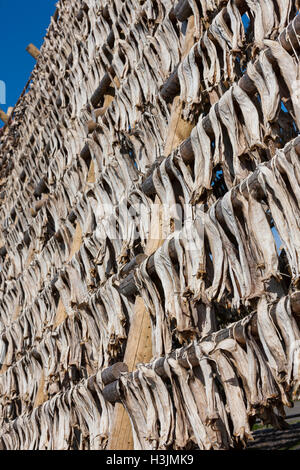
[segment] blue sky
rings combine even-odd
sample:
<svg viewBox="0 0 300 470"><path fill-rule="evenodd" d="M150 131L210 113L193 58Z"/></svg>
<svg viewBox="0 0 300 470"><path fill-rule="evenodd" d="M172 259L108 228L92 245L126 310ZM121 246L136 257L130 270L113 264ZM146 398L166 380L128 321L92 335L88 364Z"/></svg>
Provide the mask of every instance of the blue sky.
<svg viewBox="0 0 300 470"><path fill-rule="evenodd" d="M0 104L1 108L6 112L9 106L14 106L29 78L32 70L35 64L35 60L27 53L26 48L29 43L33 43L40 49L51 17L55 11L55 5L58 0L0 0L0 29L1 35L0 58L0 80L5 82L6 86L6 104Z"/></svg>

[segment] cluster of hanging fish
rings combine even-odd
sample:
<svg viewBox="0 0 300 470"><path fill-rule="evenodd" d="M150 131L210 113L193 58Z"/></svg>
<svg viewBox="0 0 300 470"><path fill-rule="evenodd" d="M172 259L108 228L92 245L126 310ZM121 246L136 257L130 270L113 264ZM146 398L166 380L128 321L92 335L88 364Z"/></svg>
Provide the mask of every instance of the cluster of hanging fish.
<svg viewBox="0 0 300 470"><path fill-rule="evenodd" d="M173 7L172 2L116 3L87 0L82 10L82 2L59 2L57 15L51 21L40 56L32 76L32 85L15 110L14 121L1 141L1 150L14 161L10 171L11 184L3 189L1 207L2 237L7 253L1 268L0 281L2 294L0 331L1 397L5 421L33 411L35 421L38 396L42 394L43 400L51 400L60 391L73 387L79 380L104 367L121 354L132 310L130 302L118 293L115 283L121 267L136 254L134 250L137 243L144 247L148 238L152 202L140 190L137 185L142 176L161 152L169 111L165 104L157 105L159 87L179 60L182 35L179 25L169 15ZM111 77L116 77L121 86L116 91L119 108L108 108L104 116L98 119L99 127L93 135L87 136L87 122L98 118L89 100L109 68L107 61L113 53ZM130 131L138 119L146 121L140 126L147 135L148 148L144 150L146 139L142 136L143 149L136 151L136 162L126 148L135 135L126 136L118 131ZM116 126L118 109L121 109L124 102L129 116L127 124ZM73 253L72 242L77 235L75 220L81 227L82 243L78 253ZM98 53L105 45L112 29L114 33L114 50L107 54ZM150 73L149 64L161 56L162 62L156 63L158 83ZM89 181L89 159L93 161L96 184ZM132 115L139 107L145 111L136 118ZM88 143L89 157L84 156L84 143ZM127 94L139 91L137 100ZM135 84L133 90L129 89L131 77ZM44 415L49 412L48 405L43 408ZM40 187L38 197L33 193ZM128 107L128 96L133 105ZM138 243L135 234L136 230L139 235ZM106 15L99 14L106 8ZM128 41L135 47L127 46ZM125 53L126 63L122 64Z"/></svg>
<svg viewBox="0 0 300 470"><path fill-rule="evenodd" d="M133 82L134 76L140 79L147 64L163 55L163 62L156 65L157 74L162 82L179 58L181 34L169 17L172 6L171 2L158 3L147 2L142 6L123 4L119 12L114 4L104 2L96 8L95 2L87 2L88 9L81 10L82 16L78 19L79 3L70 9L69 4L59 5L59 20L52 21L40 56L51 60L39 60L33 75L34 85L21 103L23 128L18 129L19 137L17 155L14 147L14 167L12 171L14 183L10 189L5 191L5 197L1 209L7 247L15 255L6 259L1 276L1 284L5 293L7 288L20 291L20 286L16 287L15 279L19 278L22 290L29 294L28 305L32 302L41 287L40 281L53 276L54 270L68 260L68 247L75 230L67 217L71 206L83 226L83 236L90 251L98 253L101 264L97 263L101 283L108 275L107 264L117 265L116 271L133 254L134 236L133 223L126 223L133 218L129 214L139 208L134 223L139 225L138 229L143 247L149 230L148 226L149 202L134 185L162 151L164 133L169 115L167 107L162 103L162 114L140 113L140 121L149 119L150 124L127 137L119 134L118 130L132 130L136 120L132 115L125 126L116 126L119 111L124 100L126 110L121 116L145 106L158 110L157 100L159 84L153 77L143 78L138 86L134 85L134 92L152 83L151 95L144 89L138 101L128 94L125 87ZM102 56L90 57L91 51L105 45L103 30L110 32L109 21L113 23L116 44L120 44L120 48L114 47L113 73L121 83L116 98L117 106L113 105L99 122L102 131L87 140L91 157L94 162L97 186L90 184L85 193L80 194L87 178L88 167L81 154L75 161L74 156L80 154L86 137L86 120L95 119L94 111L89 117L86 107L89 103L88 97L80 106L81 90L89 91L87 84L83 84L83 76L96 79L90 88L93 92L107 69L107 64L99 65ZM65 68L55 60L53 52L57 35L61 36L59 53L66 58L71 72L68 76L68 80L64 80ZM119 54L124 57L125 52L121 49L130 43L120 38L119 23L126 29L122 34L136 42L136 47L126 53L127 61L122 70ZM57 104L54 100L56 93L49 93L57 76L57 84L67 82L59 97L67 96L66 103ZM33 191L43 177L49 194L37 202ZM140 139L136 152L137 159L124 155L124 141L136 143ZM89 33L87 50L81 46L80 54L76 52L78 34ZM118 227L117 233L110 237L114 245L112 251L101 228L103 221L108 233ZM72 18L72 34L67 34L57 21L67 21ZM63 240L62 245L49 234L49 218L53 224L52 230ZM23 282L23 274L32 260L32 253L38 253L28 270L28 280ZM107 7L107 17L98 16L96 12ZM101 208L106 205L109 209L109 215L101 213ZM139 47L140 43L148 45L148 53ZM85 64L90 73L81 74ZM97 75L90 67L100 67ZM156 48L163 48L169 59ZM95 225L99 226L98 233L90 233L95 231ZM125 241L120 250L119 240ZM68 94L68 83L73 84ZM39 122L34 116L39 111ZM62 115L57 126L58 113ZM44 116L46 108L51 111ZM27 211L29 205L33 211ZM95 23L96 16L100 21ZM16 244L19 248L15 253Z"/></svg>
<svg viewBox="0 0 300 470"><path fill-rule="evenodd" d="M283 405L292 406L291 400L299 397L300 379L300 331L291 312L290 299L287 295L271 306L263 296L260 300L257 307L258 338L251 333L251 324L254 314L244 318L242 323L243 331L243 345L235 339L234 325L230 325L233 332L231 338L216 342L212 334L209 339L191 343L182 357L180 349L165 357L162 365L160 359L159 374L156 370L157 360L146 366L142 364L138 365L136 373L122 375L120 379L121 401L130 415L134 439L135 450L170 449L227 449L246 442L252 438L251 427L258 417L264 424L271 424L277 429L285 426ZM180 365L179 355L187 361L192 348L194 352L193 366L187 369Z"/></svg>
<svg viewBox="0 0 300 470"><path fill-rule="evenodd" d="M197 41L188 54L178 67L178 76L180 84L180 96L184 106L183 116L187 119L193 119L195 106L202 102L206 96L210 96L211 104L221 97L228 86L244 74L246 65L251 53L252 57L256 55L257 51L264 48L265 40L275 40L278 36L295 16L297 11L295 4L292 0L267 0L259 1L247 0L243 2L236 0L229 0L226 5L213 19L206 31L200 31L197 19L206 16L208 2L204 1L202 7L203 13L198 12L195 17L196 21L195 32ZM192 11L197 12L196 1L191 0ZM268 69L261 68L264 74L268 74Z"/></svg>
<svg viewBox="0 0 300 470"><path fill-rule="evenodd" d="M286 286L279 282L282 278L279 262L279 250L277 249L273 226L276 230L288 261L290 277L293 285L299 284L300 268L300 240L299 236L300 204L300 160L294 146L299 142L298 138L281 150L277 150L276 154L270 162L258 165L255 172L231 190L204 212L204 208L188 205L190 193L177 164L174 176L182 186L182 191L186 196L186 209L183 228L173 231L154 255L154 264L159 284L147 272L148 258L135 270L136 283L144 299L152 320L153 342L155 354L159 356L172 350L174 336L182 343L197 334L208 333L215 323L212 301L237 310L242 306L251 307L264 292L273 300L287 293ZM180 226L181 218L177 222L178 213L170 208L178 209L170 180L164 188L169 199L165 199L165 226ZM162 164L160 177L162 182L166 180ZM162 189L158 194L162 197ZM185 167L181 161L181 168Z"/></svg>
<svg viewBox="0 0 300 470"><path fill-rule="evenodd" d="M103 399L101 390L102 386L101 378L92 377L63 393L58 394L54 397L33 410L31 414L26 413L9 422L1 423L0 438L0 450L67 450L71 448L78 450L98 450L105 449L109 435L112 418L113 407Z"/></svg>
<svg viewBox="0 0 300 470"><path fill-rule="evenodd" d="M109 264L123 264L127 257L128 245L131 249L136 240L133 235L133 222L129 224L122 224L122 220L131 219L127 206L140 208L135 221L141 216L141 221L138 232L141 236L143 246L149 230L148 226L149 202L135 187L126 199L124 194L139 177L135 162L125 158L120 145L115 145L113 154L110 146L119 139L114 129L114 122L110 122L109 130L97 139L98 143L93 139L89 139L90 151L95 162L96 175L103 181L104 188L98 179L97 186L88 185L89 197L84 193L81 200L77 200L87 178L88 168L83 158L74 161L74 155L79 153L83 146L83 140L86 136L81 121L66 119L73 107L61 106L64 117L57 127L57 115L53 112L43 115L48 104L50 109L55 108L52 95L46 103L41 92L42 86L39 81L40 69L44 67L48 70L49 61L40 59L35 72L34 85L24 99L22 106L25 111L25 117L22 121L24 129L19 129L18 153L14 157L14 185L7 191L1 209L5 239L9 253L14 253L6 259L1 274L1 283L4 294L8 290L8 299L21 292L22 302L27 306L31 304L46 280L52 279L55 269L60 268L69 258L69 245L74 233L74 227L68 219L70 207L75 207L75 212L83 227L83 234L85 245L81 250L80 261L84 260L86 275L90 277L89 252L94 254L101 283L110 275ZM77 43L72 35L66 33L52 20L43 48L48 52L43 55L52 57L51 51L55 44L55 39L59 33L69 45L66 50ZM164 27L163 17L165 17L167 26L172 24L167 17L172 4L168 1L164 7L158 2L159 15L156 19L154 10L147 1L144 7L151 25L159 21L159 29ZM82 25L75 20L80 3L70 9L70 4L59 5L59 17L66 21L72 17L77 36ZM46 180L50 194L37 203L32 191L46 172L47 176ZM118 231L112 239L115 244L112 251L109 247L105 234L101 233L102 221L107 216L108 234L110 223L114 229L118 218ZM94 2L88 2L90 7L87 13L84 9L81 20L88 24L87 31L93 23L89 23L97 17ZM77 76L68 80L74 83L71 95L79 100L78 89L86 89ZM33 128L32 123L37 108L40 112L42 128L36 120ZM169 52L178 51L178 41L172 38L173 46L168 45ZM49 234L49 217L53 224L52 231L57 234L56 238ZM109 215L101 213L101 207L106 205L110 208ZM138 11L125 5L123 10L134 12L138 17ZM108 4L109 14L113 18L114 5ZM40 154L48 144L48 158ZM103 32L97 37L103 45ZM49 83L53 78L53 71L49 71ZM120 240L125 240L124 248L120 249ZM99 26L93 24L92 35ZM133 26L128 33L137 34ZM118 259L114 259L114 253L121 253ZM101 69L98 84L105 69ZM141 162L141 168L147 167L146 163ZM32 263L32 252L37 254ZM163 129L161 120L157 128ZM115 11L115 21L119 21L118 16ZM100 15L99 22L106 22ZM145 35L146 20L142 31ZM33 212L27 210L29 206L33 207ZM64 49L60 53L67 57ZM133 70L134 58L130 64ZM60 47L65 43L61 38ZM97 225L99 232L94 232ZM23 175L20 182L19 174ZM102 161L98 156L103 155ZM28 142L28 134L31 138Z"/></svg>
<svg viewBox="0 0 300 470"><path fill-rule="evenodd" d="M275 140L278 135L278 115L282 113L281 104L282 96L280 92L281 86L274 71L275 67L270 64L265 50L260 53L256 62L248 64L247 71L248 75L254 82L259 94L260 101L255 100L245 92L239 84L234 84L220 99L217 104L213 105L206 117L201 117L191 134L191 141L195 157L193 201L199 200L205 191L211 189L213 169L218 165L222 168L225 182L229 189L249 175L257 165L266 159L265 142L270 138ZM279 43L271 41L264 41L276 60L290 93L292 106L289 110L292 122L299 130L300 122L300 109L298 97L294 90L298 67L296 59L291 56ZM211 125L213 132L213 137L209 136L207 130L208 120ZM289 133L285 138L289 142ZM237 106L241 114L238 115ZM225 137L225 129L228 137Z"/></svg>
<svg viewBox="0 0 300 470"><path fill-rule="evenodd" d="M127 336L126 331L126 325L132 314L133 307L125 297L121 297L113 283L113 277L105 285L100 287L94 294L82 299L78 299L72 304L72 292L67 298L64 290L61 295L64 312L62 319L59 314L59 308L54 299L52 290L47 290L47 295L38 297L31 308L27 309L8 326L2 329L0 336L0 361L2 368L2 373L0 377L0 394L2 401L2 418L13 419L23 413L31 411L36 404L37 396L42 393L45 400L49 399L61 391L70 387L99 370L108 366L120 353ZM39 387L42 382L42 392ZM118 315L114 314L117 308Z"/></svg>
<svg viewBox="0 0 300 470"><path fill-rule="evenodd" d="M102 131L88 140L89 151L94 161L96 177L103 178L104 183L111 187L106 199L111 204L112 194L114 204L124 198L124 194L140 176L140 172L145 173L158 156L162 154L163 141L169 114L167 107L161 102L162 112L158 115L157 95L159 87L179 58L180 42L181 35L178 26L176 31L168 15L172 7L171 2L157 3L156 9L147 2L142 6L124 4L121 11L116 13L114 4L104 2L96 12L94 2L88 2L89 10L83 12L80 22L75 19L80 3L70 10L67 5L60 5L59 17L66 21L71 17L75 34L68 34L53 20L45 40L40 59L33 74L34 85L21 102L23 127L18 128L18 151L13 145L7 149L8 154L14 155L14 183L9 190L5 189L5 198L1 207L1 215L13 231L6 235L9 246L20 244L20 249L11 265L10 273L14 278L23 271L28 252L33 250L40 251L38 243L44 236L47 228L41 233L33 228L47 218L48 210L55 223L55 230L61 219L67 219L54 202L63 200L61 207L64 213L68 207L77 203L78 194L85 185L88 168L82 156L75 160L74 155L80 154L86 138L86 121L96 119L93 109L90 114L87 109L91 96L107 71L107 64L99 64L103 55L89 56L92 50L103 47L105 43L104 31L111 31L110 22L113 21L114 40L120 47L114 47L113 74L121 82L116 98L117 106L111 106L99 121ZM120 38L117 26L120 22L126 29L126 37L130 36L136 45L131 51L135 54L126 53L126 63L120 71L121 63L118 54L125 57L121 47L131 42ZM54 59L54 39L61 35L59 53L72 61L68 65L71 71L65 80L66 70ZM33 192L42 177L51 195L37 205ZM147 64L163 55L163 62L156 65L156 78L160 77L160 84L152 77L142 76ZM81 55L76 54L77 37L87 31L93 39L87 50L81 45ZM124 142L139 142L136 152L138 159L124 157ZM57 84L65 83L59 97L67 96L66 103L56 103L56 93L50 93L57 76ZM86 77L95 79L89 94L81 101L80 94L83 90L89 93L89 87L83 81ZM27 230L31 239L30 248L20 238L20 228L24 234ZM139 129L132 131L137 120L131 114L140 108ZM107 5L109 21L96 13ZM129 113L126 126L120 123L117 113L124 111L120 115L125 116ZM151 94L140 88L151 84L152 88ZM167 59L158 48L163 48L171 57ZM147 44L149 51L141 50L139 44ZM130 94L140 90L138 101ZM119 131L134 132L129 136L120 135ZM134 83L133 91L126 90L131 83ZM133 77L140 79L142 83L136 84ZM33 209L33 214L27 210L29 204ZM165 35L164 28L170 29L170 33ZM80 67L88 69L84 75ZM99 67L98 74L92 69ZM40 116L35 120L37 109ZM120 239L127 238L121 233ZM150 122L142 124L143 119ZM71 87L68 95L68 83ZM81 211L89 209L84 206ZM139 24L135 24L140 16ZM44 89L48 91L45 97ZM149 112L144 108L149 106Z"/></svg>
<svg viewBox="0 0 300 470"><path fill-rule="evenodd" d="M98 117L98 123L104 134L101 138L102 155L112 156L112 143L119 139L115 131L121 132L123 136L131 147L134 147L135 159L135 165L139 172L145 174L158 157L163 154L163 147L169 116L169 109L159 95L159 90L170 73L180 60L183 35L180 31L179 23L170 17L174 2L169 1L161 2L151 2L147 1L142 6L137 2L130 2L122 5L122 11L118 13L124 37L115 39L115 45L110 65L115 81L119 82L120 86L116 86L114 100L103 117ZM133 19L135 9L141 11L137 28ZM107 3L109 12L114 9L114 4ZM100 165L101 169L110 162L105 160Z"/></svg>
<svg viewBox="0 0 300 470"><path fill-rule="evenodd" d="M153 202L140 191L140 183L162 153L171 109L159 96L159 89L181 59L184 36L173 12L174 1L129 1L69 0L59 2L57 16L52 19L32 80L32 85L16 109L14 121L1 139L2 164L9 179L0 196L1 239L7 251L0 273L0 288L3 297L0 308L0 447L6 449L105 449L110 430L112 407L103 401L101 379L86 379L121 357L133 311L132 301L119 294L117 286L122 267L147 246ZM246 33L235 1L215 15L224 2L207 0L190 2L196 20L195 38L199 39L212 13L212 26L179 67L181 98L186 101L185 117L199 100L199 91L217 89L221 100L209 113L215 139L207 136L202 116L191 136L195 157L194 175L176 153L168 160L174 177L182 192L175 191L165 161L152 173L155 190L164 205L163 233L166 238L179 217L177 201L187 219L185 226L171 235L153 257L160 285L149 276L145 261L134 274L152 321L154 357L159 357L174 350L174 341L187 342L217 330L214 300L236 308L254 306L263 292L267 294L258 304L259 340L253 338L245 320L245 348L232 339L217 345L196 346L200 366L188 371L169 356L164 365L173 393L152 369L141 365L132 382L126 375L120 380L127 395L123 401L133 421L135 448L227 448L250 437L250 418L256 415L273 424L282 423L271 407L289 403L298 394L299 331L291 316L288 298L281 299L277 306L275 336L269 336L272 326L268 303L288 293L277 283L281 275L270 221L275 224L287 256L292 283L299 282L299 158L293 146L278 152L270 163L258 166L256 188L251 187L250 171L239 160L249 150L254 163L261 163L265 137L275 135L282 92L272 66L262 50L255 65L249 64L247 72L257 87L262 104L247 96L237 84L225 93L221 84L234 82L238 75L234 68L234 55L244 51ZM298 76L296 60L273 40L295 14L294 2L266 0L260 2L246 0L256 48L270 48L293 100L287 109L299 127L299 108L292 78ZM248 179L198 216L195 204L205 189L210 191L212 168L220 163L229 189L247 175ZM109 79L114 87L114 101L108 106L103 96L94 108L92 97L103 78ZM77 237L80 223L82 244L74 255L71 242ZM239 106L245 122L238 122L235 106ZM88 135L91 120L96 130ZM202 60L203 78L197 64ZM225 127L231 144L223 136ZM206 417L204 403L210 411ZM253 112L253 123L247 118ZM174 249L175 261L169 254Z"/></svg>

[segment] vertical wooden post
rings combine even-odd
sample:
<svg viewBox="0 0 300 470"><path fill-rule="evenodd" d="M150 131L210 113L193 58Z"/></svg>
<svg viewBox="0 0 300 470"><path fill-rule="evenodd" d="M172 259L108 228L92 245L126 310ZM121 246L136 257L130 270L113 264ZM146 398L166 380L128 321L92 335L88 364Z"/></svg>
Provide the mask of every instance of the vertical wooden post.
<svg viewBox="0 0 300 470"><path fill-rule="evenodd" d="M149 362L152 357L152 344L151 323L149 315L146 310L143 298L137 295L129 332L124 359L129 371L133 371L138 362ZM115 404L114 418L111 435L109 439L108 446L108 450L133 450L133 441L131 425L129 417L124 407L120 404ZM169 155L173 149L189 136L193 125L187 122L182 119L182 104L177 96L173 102L168 133L165 145L165 155ZM161 221L162 212L159 198L156 195L154 209L151 219L151 226L150 235L145 252L148 256L156 251L163 243ZM184 56L189 52L194 42L194 16L189 19L183 55Z"/></svg>

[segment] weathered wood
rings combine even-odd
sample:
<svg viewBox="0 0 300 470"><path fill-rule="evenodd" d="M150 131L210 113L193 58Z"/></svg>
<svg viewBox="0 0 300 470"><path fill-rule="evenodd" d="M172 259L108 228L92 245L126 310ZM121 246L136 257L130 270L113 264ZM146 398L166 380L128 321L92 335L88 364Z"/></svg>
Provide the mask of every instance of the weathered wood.
<svg viewBox="0 0 300 470"><path fill-rule="evenodd" d="M95 120L91 121L90 120L87 124L88 133L92 133L98 126L97 119L100 116L105 116L105 114L110 105L114 99L115 95L115 89L120 87L119 79L115 76L112 82L110 80L110 84L114 84L115 88L111 87L111 86L102 88L101 91L101 99L103 99L103 106L94 110ZM100 94L99 94L97 99L99 98Z"/></svg>
<svg viewBox="0 0 300 470"><path fill-rule="evenodd" d="M173 150L178 147L191 132L194 125L192 122L183 120L181 116L182 116L183 105L179 98L180 97L176 97L172 104L172 110L171 114L170 125L174 131L174 133L168 135L167 137L165 149L165 155L170 155ZM167 162L168 166L169 168L169 162Z"/></svg>
<svg viewBox="0 0 300 470"><path fill-rule="evenodd" d="M133 270L138 264L135 259L126 265L126 272L130 273L123 279L119 286L119 290L121 294L127 297L137 295L139 289L136 287ZM151 277L156 275L154 260L154 255L151 255L148 259L146 267L147 271ZM174 240L170 240L169 249L170 256L173 261L177 261L177 256L175 248L175 244ZM129 271L131 267L132 272Z"/></svg>
<svg viewBox="0 0 300 470"><path fill-rule="evenodd" d="M115 92L112 92L111 86L112 80L115 76L115 72L113 67L110 67L103 77L99 85L93 94L91 98L91 102L94 108L99 104L104 95L108 94L112 94L113 97ZM113 30L112 30L107 38L106 44L103 45L102 49L104 53L112 59L112 57L109 51L108 47L111 48L113 47L115 38ZM73 60L72 52L67 61L71 64Z"/></svg>
<svg viewBox="0 0 300 470"><path fill-rule="evenodd" d="M115 72L113 68L114 67L110 67L108 71L104 76L101 81L98 87L95 91L91 98L91 102L93 106L94 107L98 107L97 106L110 87L112 82L112 80L115 76Z"/></svg>
<svg viewBox="0 0 300 470"><path fill-rule="evenodd" d="M147 255L143 253L139 254L122 268L120 272L120 275L123 276L129 274L134 268L142 263L147 257Z"/></svg>
<svg viewBox="0 0 300 470"><path fill-rule="evenodd" d="M44 371L42 371L39 385L37 393L33 407L34 408L38 407L44 403L48 399L48 395L45 392L45 375Z"/></svg>
<svg viewBox="0 0 300 470"><path fill-rule="evenodd" d="M170 75L167 80L163 85L160 90L160 96L168 103L172 102L175 96L179 94L180 90L180 85L178 73L178 65Z"/></svg>
<svg viewBox="0 0 300 470"><path fill-rule="evenodd" d="M111 403L115 404L115 403L120 401L120 396L119 383L117 380L111 383L110 383L103 388L102 393L103 396L105 400ZM124 439L124 436L123 431L121 435ZM114 448L113 448L109 450L119 450ZM123 407L120 408L125 412L125 411ZM128 435L126 435L126 438L128 438ZM120 428L117 430L120 431ZM130 444L131 446L131 441Z"/></svg>
<svg viewBox="0 0 300 470"><path fill-rule="evenodd" d="M141 297L137 297L135 304L128 336L125 354L123 360L127 365L129 371L133 371L136 366L139 362L149 362L152 357L151 330L150 318L145 308L144 303ZM108 450L129 450L133 448L133 440L130 421L127 412L121 404L117 404L115 408L111 435L108 444ZM118 402L118 387L114 386L115 383L106 386L103 392L104 397L109 396ZM146 342L147 347L144 346Z"/></svg>
<svg viewBox="0 0 300 470"><path fill-rule="evenodd" d="M94 112L96 120L99 116L104 116L105 113L108 107L109 106L104 106L100 108L95 109ZM88 133L92 133L97 127L98 125L96 121L92 120L90 121L88 121L87 126Z"/></svg>
<svg viewBox="0 0 300 470"><path fill-rule="evenodd" d="M40 54L40 50L35 46L31 43L26 47L26 50L33 58L37 60Z"/></svg>

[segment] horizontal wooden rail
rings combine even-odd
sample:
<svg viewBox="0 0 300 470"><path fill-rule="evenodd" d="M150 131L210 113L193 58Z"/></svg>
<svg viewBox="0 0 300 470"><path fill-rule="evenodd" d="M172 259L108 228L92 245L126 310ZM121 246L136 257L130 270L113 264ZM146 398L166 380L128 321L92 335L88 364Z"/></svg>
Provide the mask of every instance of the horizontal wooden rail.
<svg viewBox="0 0 300 470"><path fill-rule="evenodd" d="M298 14L295 18L279 36L277 40L279 41L286 50L291 51L291 43L295 50L299 49L299 43L297 37L295 33L299 34L299 28L300 20ZM161 88L160 93L161 97L167 102L171 102L180 92L180 86L178 74L178 65L171 74L165 83ZM236 1L236 3L242 15L246 9L244 0ZM202 38L201 44L205 48Z"/></svg>
<svg viewBox="0 0 300 470"><path fill-rule="evenodd" d="M286 40L287 35L292 35L294 30L298 34L300 34L300 15L298 15L287 27L282 33L280 41L282 45L288 52L292 51L291 43ZM257 91L256 87L252 80L249 77L247 73L245 73L238 82L239 87L250 96L253 96ZM190 137L180 145L180 154L184 161L188 163L194 160L194 156ZM152 176L152 174L142 183L142 191L147 195L152 197L155 193L155 189ZM213 138L214 136L212 125L209 116L206 116L203 120L203 126L206 133ZM269 48L265 48L266 56L271 63L275 64L276 62ZM167 172L170 168L170 164L167 160L166 165ZM218 102L215 109L218 116ZM254 64L258 63L256 60Z"/></svg>
<svg viewBox="0 0 300 470"><path fill-rule="evenodd" d="M239 188L238 193L250 190L257 193L259 191L259 187L257 184L257 176L260 169L257 169L247 178L232 190L232 202L234 207L238 201L235 195L236 188ZM120 283L119 288L120 293L128 297L132 296L137 295L138 291L138 287L136 286L134 277L134 273L132 272ZM154 260L154 255L151 255L148 259L147 266L147 270L150 276L156 275ZM169 253L172 260L176 262L177 257L174 240L170 240ZM300 156L300 136L293 140L293 145L296 151ZM221 198L216 203L216 212L217 216L221 214L220 210L220 206ZM272 164L272 159L268 162L264 163L265 167L270 167ZM287 153L289 148L288 143L285 148Z"/></svg>
<svg viewBox="0 0 300 470"><path fill-rule="evenodd" d="M125 373L128 372L128 368L126 364L121 362L118 362L105 369L101 372L101 377L104 384L104 385L108 385L116 380L120 377L121 373Z"/></svg>
<svg viewBox="0 0 300 470"><path fill-rule="evenodd" d="M256 338L258 337L257 318L256 312L252 312L251 314L239 321L232 324L228 327L202 338L197 343L204 346L206 342L212 341L216 345L222 341L229 338L233 338L239 343L243 345L245 344L244 328L246 323L250 326L252 335ZM191 365L195 368L199 363L194 344L191 344L180 349L174 351L168 356L177 360L182 367L189 369ZM118 379L105 386L102 393L105 399L110 402L114 403L121 400L121 391L119 385L119 381ZM290 295L291 309L293 314L298 324L300 321L300 291L296 291ZM163 357L155 361L154 370L161 378L166 378L164 367L165 358ZM274 318L275 314L275 306L273 305L270 311L271 316ZM134 376L135 372L131 372L129 376Z"/></svg>

